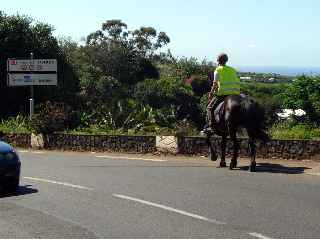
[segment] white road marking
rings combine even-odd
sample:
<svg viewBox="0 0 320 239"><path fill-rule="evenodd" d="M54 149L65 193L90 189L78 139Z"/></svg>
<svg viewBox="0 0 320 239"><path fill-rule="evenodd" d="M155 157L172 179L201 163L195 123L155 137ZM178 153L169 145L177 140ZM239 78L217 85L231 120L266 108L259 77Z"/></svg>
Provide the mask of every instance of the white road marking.
<svg viewBox="0 0 320 239"><path fill-rule="evenodd" d="M35 181L44 182L54 184L61 185L69 187L71 187L79 189L89 190L93 190L93 188L91 188L83 186L73 184L69 183L56 181L50 180L39 178L28 177L24 177L24 179Z"/></svg>
<svg viewBox="0 0 320 239"><path fill-rule="evenodd" d="M101 158L116 159L121 159L136 160L148 161L159 162L163 162L168 160L156 159L141 158L133 157L124 157L112 156L102 155L98 155L94 157Z"/></svg>
<svg viewBox="0 0 320 239"><path fill-rule="evenodd" d="M266 236L259 233L253 232L251 232L247 234L250 234L248 235L261 239L273 239L271 238Z"/></svg>
<svg viewBox="0 0 320 239"><path fill-rule="evenodd" d="M320 176L320 173L307 173L308 175L319 176Z"/></svg>
<svg viewBox="0 0 320 239"><path fill-rule="evenodd" d="M30 153L39 154L43 154L46 152L40 151L36 151L22 150L18 150L18 153Z"/></svg>
<svg viewBox="0 0 320 239"><path fill-rule="evenodd" d="M131 197L123 195L117 194L113 194L113 196L119 198L137 202L147 205L163 209L169 211L177 213L183 215L208 222L210 222L219 225L225 225L226 223L213 219L212 219L195 214L191 213L181 210L170 207L163 205L147 201L136 198Z"/></svg>
<svg viewBox="0 0 320 239"><path fill-rule="evenodd" d="M40 151L35 151L31 153L40 154L44 154L44 152Z"/></svg>

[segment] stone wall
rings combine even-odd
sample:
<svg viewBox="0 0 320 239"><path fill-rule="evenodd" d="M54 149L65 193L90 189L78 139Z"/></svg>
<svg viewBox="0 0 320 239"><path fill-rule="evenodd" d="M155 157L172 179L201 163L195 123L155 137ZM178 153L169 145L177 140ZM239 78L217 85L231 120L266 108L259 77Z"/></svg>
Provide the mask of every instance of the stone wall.
<svg viewBox="0 0 320 239"><path fill-rule="evenodd" d="M320 159L320 140L272 140L265 144L257 141L257 157L263 158L294 159ZM199 154L208 155L208 148L204 137L180 137L178 140L178 153L183 154ZM240 156L248 157L248 139L239 139L240 147ZM220 154L220 146L221 138L212 138L211 141L216 149ZM226 152L229 156L232 152L232 142L228 140Z"/></svg>
<svg viewBox="0 0 320 239"><path fill-rule="evenodd" d="M11 144L12 146L17 147L26 148L30 148L31 146L31 139L29 134L4 134L2 138L0 139Z"/></svg>
<svg viewBox="0 0 320 239"><path fill-rule="evenodd" d="M58 134L43 136L43 149L76 151L117 152L148 153L157 151L173 153L197 155L208 155L208 149L204 137L180 137L176 138L172 136L135 136L113 135L80 135ZM257 157L261 158L280 159L316 159L320 160L320 140L272 140L266 144L262 144L261 142L257 142ZM2 139L16 147L27 148L31 148L31 136L28 134L5 134ZM244 157L248 156L248 139L239 139L240 145L240 156ZM212 138L212 142L219 153L221 138ZM228 141L226 152L229 156L232 151L232 142Z"/></svg>
<svg viewBox="0 0 320 239"><path fill-rule="evenodd" d="M80 151L94 151L98 152L101 151L124 152L130 152L145 153L152 152L156 151L156 136L133 136L113 135L115 136L107 135L80 135L58 134L53 134L51 135L44 136L44 148L47 149L65 150Z"/></svg>

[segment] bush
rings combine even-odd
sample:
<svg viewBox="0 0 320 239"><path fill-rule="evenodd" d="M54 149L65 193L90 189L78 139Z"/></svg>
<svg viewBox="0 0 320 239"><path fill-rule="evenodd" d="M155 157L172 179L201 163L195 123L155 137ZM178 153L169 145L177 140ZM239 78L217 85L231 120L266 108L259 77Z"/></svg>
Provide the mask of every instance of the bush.
<svg viewBox="0 0 320 239"><path fill-rule="evenodd" d="M184 120L177 122L177 128L176 135L177 137L182 136L194 136L199 135L199 132L196 126L191 122L187 120Z"/></svg>
<svg viewBox="0 0 320 239"><path fill-rule="evenodd" d="M294 124L294 122L284 122L273 126L269 131L270 135L271 134L272 138L279 139L320 139L320 129L311 125L305 124Z"/></svg>
<svg viewBox="0 0 320 239"><path fill-rule="evenodd" d="M169 105L178 105L182 102L184 102L185 98L192 97L193 93L191 87L184 85L180 79L176 78L175 79L171 78L163 78L159 80L149 79L144 81L137 84L134 90L134 99L144 105L150 105L151 107L158 108L166 107Z"/></svg>
<svg viewBox="0 0 320 239"><path fill-rule="evenodd" d="M301 109L305 111L308 119L309 123L314 123L320 125L320 84L320 76L314 77L301 76L294 80L292 84L288 87L285 92L282 96L284 101L283 105L288 108L293 109Z"/></svg>
<svg viewBox="0 0 320 239"><path fill-rule="evenodd" d="M280 95L288 88L288 84L283 84L277 83L273 84L267 83L255 83L241 82L241 92L246 94L253 98L263 107L265 111L266 123L267 125L271 125L275 123L278 118L276 114L281 110L281 106L283 103L283 97Z"/></svg>
<svg viewBox="0 0 320 239"><path fill-rule="evenodd" d="M15 116L17 117L11 117L6 120L2 120L0 123L0 131L1 131L5 133L30 133L31 131L30 122L28 118L24 116L20 115Z"/></svg>
<svg viewBox="0 0 320 239"><path fill-rule="evenodd" d="M77 122L77 115L71 111L71 108L63 103L53 103L49 101L45 103L40 105L38 111L39 113L33 115L31 122L31 128L33 132L38 133L48 134L56 132L65 130L76 126L75 122Z"/></svg>

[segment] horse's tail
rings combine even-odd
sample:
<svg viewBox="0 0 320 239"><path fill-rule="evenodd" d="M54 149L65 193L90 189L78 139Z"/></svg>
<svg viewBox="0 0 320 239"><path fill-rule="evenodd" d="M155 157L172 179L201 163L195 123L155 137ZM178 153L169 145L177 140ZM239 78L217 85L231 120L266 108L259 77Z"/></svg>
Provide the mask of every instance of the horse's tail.
<svg viewBox="0 0 320 239"><path fill-rule="evenodd" d="M242 99L242 105L241 103L242 110L244 114L244 120L243 125L249 130L250 130L254 137L264 142L266 142L270 140L270 136L266 133L266 121L265 112L264 108L259 105L258 103L247 97L246 97Z"/></svg>
<svg viewBox="0 0 320 239"><path fill-rule="evenodd" d="M270 141L270 136L266 133L264 129L256 129L254 133L254 137L258 139L259 139L265 143L269 141Z"/></svg>

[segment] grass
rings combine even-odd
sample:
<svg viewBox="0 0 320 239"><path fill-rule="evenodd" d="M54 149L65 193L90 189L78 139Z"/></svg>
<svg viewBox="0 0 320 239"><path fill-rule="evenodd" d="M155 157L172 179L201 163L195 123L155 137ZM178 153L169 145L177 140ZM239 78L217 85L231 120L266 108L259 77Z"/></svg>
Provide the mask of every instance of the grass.
<svg viewBox="0 0 320 239"><path fill-rule="evenodd" d="M69 134L82 135L132 135L175 135L179 132L183 132L184 135L195 136L200 134L195 128L188 124L184 125L185 124L180 125L178 124L176 129L174 129L156 126L151 126L145 127L139 130L135 130L131 129L127 130L121 129L104 129L100 127L93 125L89 127L85 128L79 128L63 132ZM301 139L305 140L316 139L320 140L320 128L307 124L300 124L287 122L284 122L273 125L269 130L269 133L273 139ZM0 131L7 133L26 134L30 134L31 130L30 123L28 118L20 115L9 118L5 120L0 120Z"/></svg>
<svg viewBox="0 0 320 239"><path fill-rule="evenodd" d="M70 130L63 132L68 134L83 135L88 135L86 134L95 135L127 135L131 136L152 135L175 135L175 132L176 133L174 129L167 128L153 127L146 127L140 130L128 129L129 130L121 129L103 129L96 126L89 126L91 127L83 128L79 128L71 130Z"/></svg>
<svg viewBox="0 0 320 239"><path fill-rule="evenodd" d="M5 133L11 133L24 134L31 133L31 130L29 118L19 115L15 117L11 117L5 120L1 120L0 123L0 131L4 132Z"/></svg>
<svg viewBox="0 0 320 239"><path fill-rule="evenodd" d="M280 123L282 124L274 125L269 131L270 135L275 139L320 139L320 128L305 124L300 124L292 125L284 123Z"/></svg>

